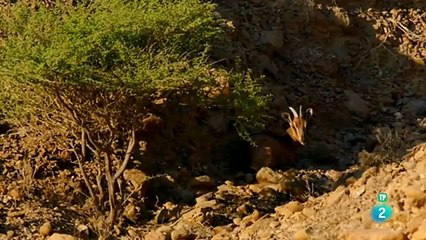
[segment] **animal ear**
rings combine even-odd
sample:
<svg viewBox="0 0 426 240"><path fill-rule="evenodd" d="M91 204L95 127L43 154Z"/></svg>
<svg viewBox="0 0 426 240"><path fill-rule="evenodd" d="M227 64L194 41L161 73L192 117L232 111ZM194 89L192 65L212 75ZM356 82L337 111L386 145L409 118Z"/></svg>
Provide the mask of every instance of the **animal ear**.
<svg viewBox="0 0 426 240"><path fill-rule="evenodd" d="M312 108L308 108L307 110L306 108L306 115L310 117L313 115L313 109Z"/></svg>
<svg viewBox="0 0 426 240"><path fill-rule="evenodd" d="M281 114L282 118L288 122L290 125L292 121L291 119L291 115L287 112L282 112Z"/></svg>

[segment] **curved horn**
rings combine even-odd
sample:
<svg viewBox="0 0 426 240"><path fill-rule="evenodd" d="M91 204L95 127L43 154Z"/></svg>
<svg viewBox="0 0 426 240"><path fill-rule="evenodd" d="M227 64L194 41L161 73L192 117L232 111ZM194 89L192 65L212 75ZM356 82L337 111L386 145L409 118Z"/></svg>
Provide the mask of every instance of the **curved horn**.
<svg viewBox="0 0 426 240"><path fill-rule="evenodd" d="M294 115L294 117L298 117L298 115L294 108L290 107L288 108L291 110Z"/></svg>

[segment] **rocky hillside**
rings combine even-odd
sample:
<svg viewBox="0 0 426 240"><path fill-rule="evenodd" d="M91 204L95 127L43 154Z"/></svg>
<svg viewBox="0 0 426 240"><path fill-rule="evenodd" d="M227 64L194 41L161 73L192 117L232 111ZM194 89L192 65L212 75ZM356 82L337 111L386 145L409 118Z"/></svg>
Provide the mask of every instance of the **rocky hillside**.
<svg viewBox="0 0 426 240"><path fill-rule="evenodd" d="M395 163L379 167L372 167L359 174L346 175L339 171L329 170L324 173L334 182L335 188L330 192L318 197L310 195L306 201L302 203L296 200L292 200L282 205L274 207L272 199L277 200L279 194L288 191L293 186L287 183L293 181L295 177L279 173L275 173L268 169L262 169L257 175L258 184L238 186L229 181L220 186L218 191L214 193L209 193L197 198L197 202L195 206L172 224L160 227L146 235L145 239L180 239L177 235L195 234L201 239L294 239L298 240L317 239L345 239L349 240L364 239L378 240L383 239L396 240L409 239L418 240L426 238L426 211L425 207L426 199L426 144L421 144L410 151L401 163ZM380 192L389 193L389 204L393 209L393 215L389 221L384 223L375 223L371 217L371 208L377 203L376 196ZM221 214L233 219L232 222L217 224L218 218ZM218 226L211 228L205 228L206 224ZM316 189L310 189L313 193Z"/></svg>
<svg viewBox="0 0 426 240"><path fill-rule="evenodd" d="M225 18L229 35L233 41L228 46L218 46L213 57L225 64L233 64L237 59L254 70L256 75L264 75L263 90L273 95L274 99L270 112L269 128L276 129L281 126L280 113L289 107L301 105L314 108L314 118L309 130L309 143L298 155L299 162L296 168L284 171L263 168L256 175L244 173L221 177L184 171L150 177L138 169L127 170L124 176L130 187L143 191L142 198L130 198L125 209L124 229L116 229L116 235L126 239L166 240L171 239L292 239L300 240L319 239L426 240L426 71L426 4L421 1L289 0L273 0L227 1L217 0L217 16ZM53 146L41 144L31 161L25 160L23 147L28 140L21 131L1 135L0 150L0 231L5 239L71 239L78 238L89 239L102 229L103 219L87 217L82 192L82 183L72 172L76 170L68 163L56 160L67 157ZM372 221L370 213L379 192L387 192L394 216L387 222L378 224ZM144 206L139 203L144 196L151 196ZM213 126L222 124L213 121Z"/></svg>

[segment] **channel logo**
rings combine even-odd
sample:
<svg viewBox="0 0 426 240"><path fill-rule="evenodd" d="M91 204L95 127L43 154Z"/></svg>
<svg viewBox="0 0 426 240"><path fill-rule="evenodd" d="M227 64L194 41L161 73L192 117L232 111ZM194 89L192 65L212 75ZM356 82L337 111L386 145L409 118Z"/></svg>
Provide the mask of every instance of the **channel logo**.
<svg viewBox="0 0 426 240"><path fill-rule="evenodd" d="M393 210L391 206L388 204L389 198L388 194L382 192L377 195L377 204L372 207L371 214L372 220L377 223L382 223L387 221L391 218L393 214Z"/></svg>

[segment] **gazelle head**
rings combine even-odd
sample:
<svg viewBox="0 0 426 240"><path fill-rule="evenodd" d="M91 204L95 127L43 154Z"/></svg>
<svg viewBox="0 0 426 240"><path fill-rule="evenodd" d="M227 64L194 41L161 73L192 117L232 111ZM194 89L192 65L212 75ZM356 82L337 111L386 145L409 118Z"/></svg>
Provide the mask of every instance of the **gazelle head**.
<svg viewBox="0 0 426 240"><path fill-rule="evenodd" d="M307 124L307 119L313 115L313 109L308 107L305 111L305 115L303 115L302 110L302 106L300 106L299 109L299 114L293 107L289 107L290 110L293 114L293 119L290 114L291 113L285 112L282 113L282 117L289 123L289 127L287 130L287 132L292 139L296 142L300 143L301 145L305 145L305 136Z"/></svg>

